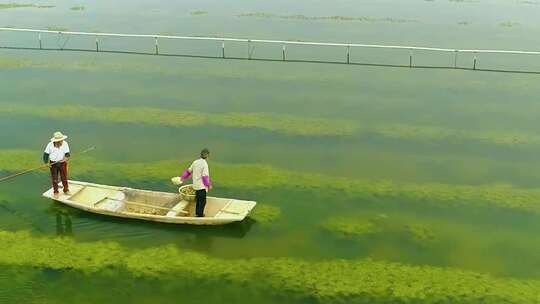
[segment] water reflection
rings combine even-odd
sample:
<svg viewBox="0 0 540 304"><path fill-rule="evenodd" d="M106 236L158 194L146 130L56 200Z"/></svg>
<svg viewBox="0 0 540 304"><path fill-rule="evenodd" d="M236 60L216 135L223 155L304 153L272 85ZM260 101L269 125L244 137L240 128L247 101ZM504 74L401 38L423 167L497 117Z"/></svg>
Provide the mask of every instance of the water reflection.
<svg viewBox="0 0 540 304"><path fill-rule="evenodd" d="M55 219L56 235L59 236L73 236L73 225L70 210L66 207L55 203L49 208L49 212L55 215Z"/></svg>
<svg viewBox="0 0 540 304"><path fill-rule="evenodd" d="M59 236L69 236L73 235L72 224L71 218L68 213L68 215L57 213L56 216L56 234Z"/></svg>

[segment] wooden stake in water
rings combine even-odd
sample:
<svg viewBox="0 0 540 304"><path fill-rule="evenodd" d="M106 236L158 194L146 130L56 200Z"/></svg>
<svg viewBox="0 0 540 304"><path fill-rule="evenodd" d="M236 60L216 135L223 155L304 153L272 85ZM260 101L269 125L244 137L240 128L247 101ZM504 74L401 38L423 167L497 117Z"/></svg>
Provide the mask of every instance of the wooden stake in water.
<svg viewBox="0 0 540 304"><path fill-rule="evenodd" d="M26 174L35 171L46 168L50 165L49 164L45 164L43 165L38 167L25 170L18 173L13 174L2 178L0 178L0 182L3 182ZM91 147L87 149L77 153L72 154L74 155L81 155L91 151L95 149L95 147Z"/></svg>

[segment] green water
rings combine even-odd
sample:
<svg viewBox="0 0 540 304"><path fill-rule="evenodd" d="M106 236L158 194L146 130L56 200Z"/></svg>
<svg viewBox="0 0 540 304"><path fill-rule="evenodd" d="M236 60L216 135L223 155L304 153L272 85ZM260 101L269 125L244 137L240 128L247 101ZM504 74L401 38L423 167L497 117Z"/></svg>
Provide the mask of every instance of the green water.
<svg viewBox="0 0 540 304"><path fill-rule="evenodd" d="M1 49L0 62L0 176L39 164L42 149L54 130L68 134L73 152L95 145L98 149L71 165L72 179L164 191L177 191L169 182L205 146L212 151L210 164L215 186L213 195L255 200L259 203L251 219L224 227L198 227L167 225L103 217L68 208L40 197L49 186L47 172L37 172L0 185L0 303L90 303L115 301L119 303L389 303L540 303L540 166L537 161L540 145L539 75L434 69L420 69L109 54L12 50ZM458 48L538 49L540 2L532 1L271 1L211 1L95 1L91 2L55 1L24 4L55 5L51 8L24 7L0 9L0 26L66 29L80 31L214 35L234 37L418 45ZM479 55L479 67L540 69L538 58ZM408 52L369 51L352 54L352 60L408 65ZM310 56L314 59L343 59L345 50L290 47L291 59ZM162 43L163 52L178 50L219 57L220 45ZM0 45L36 46L36 36L0 33ZM129 47L151 52L154 43L104 40L103 47ZM414 53L417 64L448 65L453 59L425 53ZM256 45L254 55L281 57L281 50ZM92 48L94 40L72 39L67 45ZM245 46L231 44L227 50L232 55L245 56ZM45 45L55 47L65 42L54 36L44 36ZM185 115L204 123L193 123L171 118L164 114ZM462 57L458 64L469 67L473 58ZM82 4L84 10L69 9Z"/></svg>

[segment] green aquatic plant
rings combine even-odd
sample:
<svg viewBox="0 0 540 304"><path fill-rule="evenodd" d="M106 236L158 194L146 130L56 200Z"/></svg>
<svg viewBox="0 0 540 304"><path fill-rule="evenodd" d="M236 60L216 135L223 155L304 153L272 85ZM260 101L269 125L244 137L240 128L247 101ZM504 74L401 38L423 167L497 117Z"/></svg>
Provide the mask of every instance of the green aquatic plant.
<svg viewBox="0 0 540 304"><path fill-rule="evenodd" d="M258 12L251 13L246 13L238 14L237 17L245 17L268 18L289 19L293 20L314 21L326 21L349 22L374 22L397 23L401 23L418 22L415 20L405 19L385 17L381 18L377 17L372 17L364 16L360 17L340 16L308 16L299 14L293 15L282 15L270 13Z"/></svg>
<svg viewBox="0 0 540 304"><path fill-rule="evenodd" d="M328 176L319 174L301 173L275 168L271 166L252 164L224 164L213 162L214 180L221 187L243 189L244 191L298 188L307 189L314 188L323 189L327 192L334 191L356 198L370 199L377 198L396 199L426 205L442 207L457 207L465 205L471 206L519 210L540 213L540 189L524 189L504 184L492 184L476 186L429 183L422 184L402 183L386 180L353 179L337 177L332 178L333 182L328 184ZM168 180L168 177L176 175L178 168L188 166L188 161L180 162L173 160L168 160L149 163L118 163L104 161L87 156L81 156L76 159L71 171L73 177L101 178L106 171L109 179L123 182L147 180ZM0 170L12 172L29 168L39 165L40 153L23 150L0 150ZM10 161L18 158L17 162Z"/></svg>
<svg viewBox="0 0 540 304"><path fill-rule="evenodd" d="M281 216L281 209L278 207L265 204L261 204L259 203L250 215L251 218L260 223L267 223L275 221Z"/></svg>
<svg viewBox="0 0 540 304"><path fill-rule="evenodd" d="M74 6L70 8L70 10L75 11L81 11L85 10L85 6L79 5L78 6Z"/></svg>
<svg viewBox="0 0 540 304"><path fill-rule="evenodd" d="M5 58L0 58L0 67L5 68L11 69L22 68L26 68L30 66L31 64L31 60L25 60L21 59L17 60L13 60Z"/></svg>
<svg viewBox="0 0 540 304"><path fill-rule="evenodd" d="M401 218L390 217L385 214L380 214L375 216L358 215L354 216L349 215L345 216L330 217L322 222L321 226L323 229L332 233L339 237L354 239L362 238L369 235L383 233L388 235L392 235L409 240L415 243L424 244L436 240L436 236L432 228L425 224L421 223L410 223Z"/></svg>
<svg viewBox="0 0 540 304"><path fill-rule="evenodd" d="M371 129L371 133L388 138L405 140L426 141L443 141L452 142L475 141L486 144L505 146L536 145L540 144L540 136L535 134L522 133L518 132L513 133L507 132L492 132L468 130L460 130L429 126L400 124L394 124L390 125L378 126Z"/></svg>
<svg viewBox="0 0 540 304"><path fill-rule="evenodd" d="M195 16L199 16L206 15L209 13L206 11L202 11L198 10L196 11L192 11L191 10L190 15Z"/></svg>
<svg viewBox="0 0 540 304"><path fill-rule="evenodd" d="M27 232L12 232L0 231L0 264L4 265L78 271L89 273L95 273L107 271L127 271L136 277L159 278L172 274L177 279L197 279L213 282L224 282L243 285L247 288L271 288L275 293L288 296L305 297L324 302L351 303L361 299L374 301L432 303L448 302L453 303L540 303L540 281L503 278L496 278L489 275L466 271L428 266L414 266L367 259L351 260L308 261L292 258L220 259L189 251L181 250L173 246L163 246L146 249L129 249L116 243L106 242L80 243L70 238L36 237Z"/></svg>
<svg viewBox="0 0 540 304"><path fill-rule="evenodd" d="M106 108L83 106L64 106L63 114L57 112L57 107L42 106L38 108L31 106L0 106L0 113L11 113L28 114L46 118L63 119L70 117L79 121L89 121L123 123L159 125L174 126L174 127L210 125L235 128L255 128L275 132L293 135L314 136L328 136L351 135L358 129L357 123L352 121L297 117L290 115L259 113L222 113L218 114L150 108Z"/></svg>
<svg viewBox="0 0 540 304"><path fill-rule="evenodd" d="M519 26L520 24L519 22L509 21L504 21L506 22L501 22L499 25L503 27L507 27L509 28Z"/></svg>
<svg viewBox="0 0 540 304"><path fill-rule="evenodd" d="M330 218L324 221L321 226L326 230L336 233L340 236L345 237L361 237L379 232L381 231L380 228L371 221L367 220L357 219L353 219L345 217L333 217L335 218Z"/></svg>
<svg viewBox="0 0 540 304"><path fill-rule="evenodd" d="M409 235L410 235L412 240L423 243L427 241L427 242L436 240L436 236L430 227L424 226L426 225L416 224L409 224L407 225L406 226L406 230Z"/></svg>
<svg viewBox="0 0 540 304"><path fill-rule="evenodd" d="M48 29L46 30L58 32L63 32L68 31L68 28L56 26L50 26L46 28Z"/></svg>
<svg viewBox="0 0 540 304"><path fill-rule="evenodd" d="M357 134L370 134L391 139L424 142L440 141L455 144L469 142L505 147L536 146L540 145L540 135L520 132L462 130L422 125L397 124L366 126L361 126L357 121L319 118L308 118L284 114L256 113L208 113L189 111L177 111L164 109L143 107L135 108L126 108L79 106L63 106L65 116L58 112L55 107L23 105L2 105L0 109L0 113L7 113L29 115L45 118L101 122L145 124L178 127L190 127L208 125L236 128L253 128L290 135L311 136L351 136ZM15 61L0 59L0 66L11 68L25 67L28 61L24 60ZM81 69L93 69L92 63L87 66L81 65Z"/></svg>
<svg viewBox="0 0 540 304"><path fill-rule="evenodd" d="M0 9L5 9L24 8L41 8L39 9L53 8L56 6L52 5L40 5L24 3L0 3Z"/></svg>
<svg viewBox="0 0 540 304"><path fill-rule="evenodd" d="M540 1L523 0L518 0L517 2L518 4L535 5L540 5Z"/></svg>

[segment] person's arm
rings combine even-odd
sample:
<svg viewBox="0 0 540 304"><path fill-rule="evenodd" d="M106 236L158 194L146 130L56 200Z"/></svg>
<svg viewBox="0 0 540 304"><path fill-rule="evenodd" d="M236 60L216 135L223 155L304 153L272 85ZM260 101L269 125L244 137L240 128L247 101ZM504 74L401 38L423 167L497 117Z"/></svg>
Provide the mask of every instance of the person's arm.
<svg viewBox="0 0 540 304"><path fill-rule="evenodd" d="M181 176L181 178L180 176L182 182L186 180L191 176L193 169L193 163L189 168L185 170Z"/></svg>
<svg viewBox="0 0 540 304"><path fill-rule="evenodd" d="M70 149L68 143L64 141L65 146L66 144L65 150L65 154L64 161L67 161L70 157L71 156L70 153Z"/></svg>
<svg viewBox="0 0 540 304"><path fill-rule="evenodd" d="M46 145L46 147L43 154L43 161L44 163L48 163L49 161L49 156L51 151L49 150L51 150L50 143Z"/></svg>
<svg viewBox="0 0 540 304"><path fill-rule="evenodd" d="M210 177L208 176L203 176L202 179L202 181L206 188L211 189L212 187L211 180L210 182Z"/></svg>
<svg viewBox="0 0 540 304"><path fill-rule="evenodd" d="M212 188L212 185L210 180L209 171L208 165L205 165L203 169L202 180L202 181L204 185L208 190Z"/></svg>

